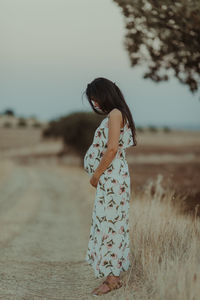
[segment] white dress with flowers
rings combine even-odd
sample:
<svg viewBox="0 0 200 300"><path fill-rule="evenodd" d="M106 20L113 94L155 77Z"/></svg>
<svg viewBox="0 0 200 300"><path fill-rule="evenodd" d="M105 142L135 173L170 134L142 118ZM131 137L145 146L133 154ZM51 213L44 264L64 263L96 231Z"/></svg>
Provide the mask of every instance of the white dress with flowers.
<svg viewBox="0 0 200 300"><path fill-rule="evenodd" d="M93 267L96 278L112 275L119 276L121 271L127 271L130 266L129 230L129 213L130 191L130 178L125 149L133 145L133 141L131 129L127 122L124 127L120 130L120 134L118 152L108 167L101 175L97 184L96 193L92 216L88 247L86 253L85 260ZM87 151L84 157L84 168L91 178L100 161L107 147L108 135L108 117L104 118L94 134L93 142Z"/></svg>

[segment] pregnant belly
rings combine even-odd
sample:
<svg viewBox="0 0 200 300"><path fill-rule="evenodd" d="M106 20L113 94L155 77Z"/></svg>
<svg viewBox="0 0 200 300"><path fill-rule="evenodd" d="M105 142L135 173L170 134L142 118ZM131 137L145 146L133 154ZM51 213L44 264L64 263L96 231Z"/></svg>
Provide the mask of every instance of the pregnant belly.
<svg viewBox="0 0 200 300"><path fill-rule="evenodd" d="M92 144L87 151L84 157L84 170L90 175L92 175L95 171L97 167L98 166L100 161L103 154L103 153L102 149L96 147Z"/></svg>

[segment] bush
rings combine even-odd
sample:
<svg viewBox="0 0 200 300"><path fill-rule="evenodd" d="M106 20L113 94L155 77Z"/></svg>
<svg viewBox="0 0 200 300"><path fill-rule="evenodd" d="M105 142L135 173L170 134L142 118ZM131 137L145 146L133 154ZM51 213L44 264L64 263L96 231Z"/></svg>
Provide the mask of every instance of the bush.
<svg viewBox="0 0 200 300"><path fill-rule="evenodd" d="M61 120L53 120L49 122L48 126L44 129L43 129L42 133L42 137L44 138L48 138L55 137L53 138L62 137L60 128L60 124Z"/></svg>
<svg viewBox="0 0 200 300"><path fill-rule="evenodd" d="M169 133L171 130L168 126L164 126L163 129L163 130L165 133Z"/></svg>
<svg viewBox="0 0 200 300"><path fill-rule="evenodd" d="M11 109L6 109L3 114L6 115L10 116L14 116L14 111Z"/></svg>
<svg viewBox="0 0 200 300"><path fill-rule="evenodd" d="M17 126L18 125L19 127L23 127L27 126L27 123L25 119L23 118L19 118Z"/></svg>
<svg viewBox="0 0 200 300"><path fill-rule="evenodd" d="M158 131L156 127L153 125L151 125L147 128L149 128L149 131L153 132L157 132Z"/></svg>
<svg viewBox="0 0 200 300"><path fill-rule="evenodd" d="M137 126L136 129L136 131L141 132L145 131L144 130L144 128L140 126Z"/></svg>
<svg viewBox="0 0 200 300"><path fill-rule="evenodd" d="M82 157L85 153L92 142L94 134L94 132L101 122L106 116L102 116L94 113L82 112L77 112L71 114L67 116L62 117L58 120L53 120L50 122L48 127L43 130L42 135L45 138L53 137L58 138L62 138L64 145L74 150L78 154Z"/></svg>

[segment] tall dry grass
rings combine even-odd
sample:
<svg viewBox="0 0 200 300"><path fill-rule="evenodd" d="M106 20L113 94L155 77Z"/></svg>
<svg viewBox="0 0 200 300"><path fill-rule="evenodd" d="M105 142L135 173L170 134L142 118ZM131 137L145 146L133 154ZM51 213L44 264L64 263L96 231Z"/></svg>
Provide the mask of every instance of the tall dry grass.
<svg viewBox="0 0 200 300"><path fill-rule="evenodd" d="M196 300L200 299L200 222L195 214L194 218L179 213L179 208L175 202L173 190L164 190L162 186L162 175L158 175L156 182L149 181L146 187L145 192L139 199L133 199L133 203L130 207L130 243L132 251L132 265L127 274L127 285L123 292L123 296L113 297L116 299L140 299L144 300L148 299L161 300ZM152 196L152 187L154 191Z"/></svg>

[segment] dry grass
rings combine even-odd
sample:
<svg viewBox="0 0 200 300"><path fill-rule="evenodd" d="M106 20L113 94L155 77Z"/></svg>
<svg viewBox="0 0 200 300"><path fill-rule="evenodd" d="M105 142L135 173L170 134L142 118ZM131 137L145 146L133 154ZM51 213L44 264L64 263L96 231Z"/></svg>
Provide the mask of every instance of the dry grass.
<svg viewBox="0 0 200 300"><path fill-rule="evenodd" d="M132 266L127 279L128 283L128 287L124 292L123 299L144 299L164 300L173 299L179 300L199 299L200 289L200 258L199 254L200 244L200 220L194 216L193 220L190 216L185 216L179 213L179 208L177 204L181 201L174 202L174 194L172 190L164 190L162 186L162 176L158 176L156 182L150 182L146 187L144 196L133 200L130 210L130 231L132 254ZM154 195L152 197L152 185L156 186Z"/></svg>

